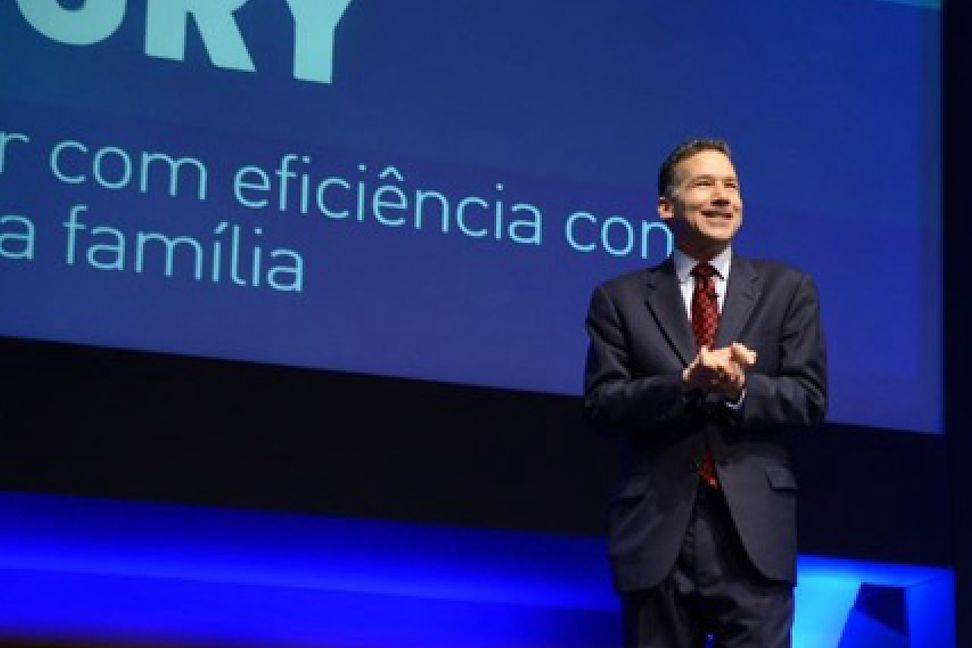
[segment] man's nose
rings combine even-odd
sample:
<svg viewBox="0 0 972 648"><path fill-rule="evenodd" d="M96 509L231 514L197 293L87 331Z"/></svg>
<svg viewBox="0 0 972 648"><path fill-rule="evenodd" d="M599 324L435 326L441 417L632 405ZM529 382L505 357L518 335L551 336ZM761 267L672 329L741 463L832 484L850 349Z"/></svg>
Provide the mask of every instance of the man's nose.
<svg viewBox="0 0 972 648"><path fill-rule="evenodd" d="M712 201L714 204L725 205L729 203L729 195L726 189L719 185L715 185L713 189L712 196Z"/></svg>

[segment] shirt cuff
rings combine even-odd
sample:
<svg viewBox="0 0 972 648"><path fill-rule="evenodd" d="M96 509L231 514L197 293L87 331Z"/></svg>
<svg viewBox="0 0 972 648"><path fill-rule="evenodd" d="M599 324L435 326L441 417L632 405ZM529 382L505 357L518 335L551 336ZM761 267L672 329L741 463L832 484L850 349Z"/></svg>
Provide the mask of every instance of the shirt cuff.
<svg viewBox="0 0 972 648"><path fill-rule="evenodd" d="M729 401L725 401L725 405L729 408L735 410L739 410L742 406L744 402L746 394L745 386L739 396L739 397L735 402Z"/></svg>

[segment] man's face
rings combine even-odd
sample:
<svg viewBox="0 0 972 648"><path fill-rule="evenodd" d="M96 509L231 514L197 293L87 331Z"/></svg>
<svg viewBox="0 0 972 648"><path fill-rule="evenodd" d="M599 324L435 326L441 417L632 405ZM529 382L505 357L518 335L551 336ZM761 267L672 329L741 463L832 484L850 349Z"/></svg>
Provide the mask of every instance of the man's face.
<svg viewBox="0 0 972 648"><path fill-rule="evenodd" d="M727 156L716 150L704 150L679 162L674 169L674 190L671 196L659 197L658 213L673 231L677 247L698 260L708 260L723 250L730 242L742 224L742 202L740 190L734 167Z"/></svg>

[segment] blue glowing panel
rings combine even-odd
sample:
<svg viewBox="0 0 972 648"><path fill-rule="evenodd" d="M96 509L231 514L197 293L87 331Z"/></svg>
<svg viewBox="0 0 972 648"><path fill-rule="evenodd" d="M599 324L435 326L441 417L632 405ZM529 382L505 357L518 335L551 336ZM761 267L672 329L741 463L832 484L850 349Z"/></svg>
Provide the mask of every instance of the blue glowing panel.
<svg viewBox="0 0 972 648"><path fill-rule="evenodd" d="M604 543L601 539L518 532L480 530L89 499L0 494L0 640L150 642L205 646L429 648L587 648L619 645L618 603L610 589ZM852 648L888 629L910 641L909 648L949 648L954 646L951 573L939 568L885 565L804 557L800 559L795 648Z"/></svg>
<svg viewBox="0 0 972 648"><path fill-rule="evenodd" d="M905 591L900 587L863 584L859 589L857 598L843 630L838 648L881 646L885 648L910 648Z"/></svg>
<svg viewBox="0 0 972 648"><path fill-rule="evenodd" d="M740 252L789 261L818 279L831 356L831 418L836 421L933 432L941 429L939 9L935 2L858 0L599 2L572 0L463 1L273 0L242 2L24 1L0 3L0 282L7 307L0 312L0 334L558 393L577 393L586 340L581 326L591 288L610 275L659 261L670 251L670 235L653 214L656 164L673 144L690 135L723 135L734 143L747 205ZM699 25L719 25L716 38Z"/></svg>

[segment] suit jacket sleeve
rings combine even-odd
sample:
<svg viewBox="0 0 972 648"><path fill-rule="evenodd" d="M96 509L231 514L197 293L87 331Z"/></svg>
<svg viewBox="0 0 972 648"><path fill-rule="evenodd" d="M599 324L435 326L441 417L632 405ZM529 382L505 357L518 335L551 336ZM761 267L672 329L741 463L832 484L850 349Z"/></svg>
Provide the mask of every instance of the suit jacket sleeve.
<svg viewBox="0 0 972 648"><path fill-rule="evenodd" d="M826 410L826 353L816 288L808 275L802 275L787 307L780 327L777 345L779 355L776 366L761 370L759 365L747 374L745 401L734 417L735 424L742 428L753 429L772 427L793 427L813 425L822 420Z"/></svg>
<svg viewBox="0 0 972 648"><path fill-rule="evenodd" d="M684 422L691 406L682 387L681 372L678 366L673 366L670 372L634 377L632 371L628 336L616 305L603 287L598 287L592 295L586 326L590 341L585 370L585 414L588 422L595 431L606 436L615 436L622 432L636 433L643 430L671 427Z"/></svg>

